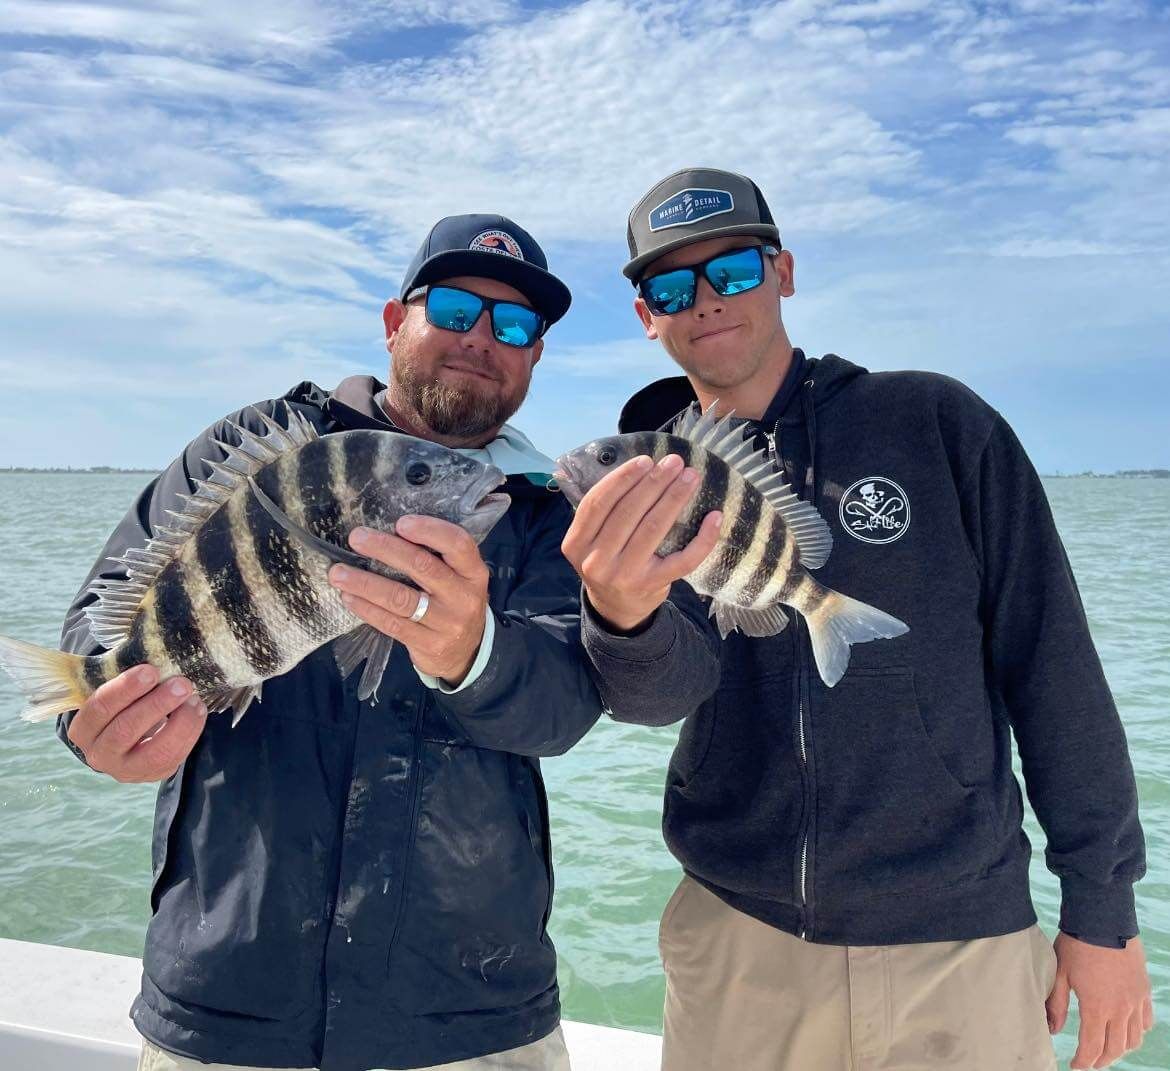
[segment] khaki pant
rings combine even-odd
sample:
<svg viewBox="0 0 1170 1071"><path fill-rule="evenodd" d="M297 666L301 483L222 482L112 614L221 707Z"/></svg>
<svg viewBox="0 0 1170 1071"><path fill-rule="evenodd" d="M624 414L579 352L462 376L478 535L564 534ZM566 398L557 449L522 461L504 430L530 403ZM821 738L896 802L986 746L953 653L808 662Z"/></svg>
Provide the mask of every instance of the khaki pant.
<svg viewBox="0 0 1170 1071"><path fill-rule="evenodd" d="M942 1071L1056 1071L1056 1062L1044 1006L1056 975L1055 953L1039 927L988 939L910 945L849 947L809 944L733 909L692 879L684 877L663 914L659 943L667 980L662 1071Z"/></svg>
<svg viewBox="0 0 1170 1071"><path fill-rule="evenodd" d="M570 1063L561 1027L559 1026L543 1039L518 1048L471 1059L424 1068L417 1071L570 1071ZM254 1068L220 1064L208 1064L170 1054L144 1040L137 1071L258 1071ZM312 1069L273 1069L273 1071L312 1071Z"/></svg>

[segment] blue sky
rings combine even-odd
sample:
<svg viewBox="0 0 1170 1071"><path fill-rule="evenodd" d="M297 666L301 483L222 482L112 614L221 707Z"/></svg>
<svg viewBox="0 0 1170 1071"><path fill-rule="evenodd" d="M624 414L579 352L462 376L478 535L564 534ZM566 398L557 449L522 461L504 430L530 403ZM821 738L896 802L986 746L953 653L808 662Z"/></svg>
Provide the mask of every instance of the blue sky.
<svg viewBox="0 0 1170 1071"><path fill-rule="evenodd" d="M552 333L519 424L550 454L609 430L626 395L674 366L639 334L621 269L627 209L655 180L684 165L722 166L750 174L763 187L797 263L797 295L783 307L792 339L812 354L836 351L872 369L928 368L960 377L1005 413L1042 471L1170 466L1170 46L1168 7L1131 0L886 0L687 3L680 0L591 0L540 7L512 0L125 0L103 3L8 0L0 9L0 376L9 391L0 465L164 465L195 432L225 412L309 378L329 387L350 372L386 373L379 310L433 219L455 211L502 211L535 233L576 296L572 312Z"/></svg>

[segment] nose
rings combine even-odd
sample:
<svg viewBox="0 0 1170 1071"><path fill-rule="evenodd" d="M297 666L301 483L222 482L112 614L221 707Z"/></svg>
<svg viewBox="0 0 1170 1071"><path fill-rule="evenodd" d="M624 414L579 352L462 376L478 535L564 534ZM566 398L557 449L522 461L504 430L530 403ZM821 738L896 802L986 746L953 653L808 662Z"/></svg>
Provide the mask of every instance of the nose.
<svg viewBox="0 0 1170 1071"><path fill-rule="evenodd" d="M496 342L491 326L490 315L487 309L484 309L470 330L463 334L460 345L466 350L486 356L492 352Z"/></svg>
<svg viewBox="0 0 1170 1071"><path fill-rule="evenodd" d="M725 307L725 298L718 294L704 275L700 274L697 283L695 301L692 311L697 318L703 319L708 315L721 315Z"/></svg>

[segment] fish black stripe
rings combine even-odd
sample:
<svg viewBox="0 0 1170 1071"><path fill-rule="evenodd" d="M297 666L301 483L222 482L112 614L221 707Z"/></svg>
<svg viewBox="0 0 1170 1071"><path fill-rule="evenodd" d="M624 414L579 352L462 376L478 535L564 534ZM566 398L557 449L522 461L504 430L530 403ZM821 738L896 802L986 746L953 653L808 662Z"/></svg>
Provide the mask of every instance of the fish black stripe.
<svg viewBox="0 0 1170 1071"><path fill-rule="evenodd" d="M116 648L116 668L119 673L138 665L145 663L148 659L143 636L143 630L145 626L145 615L141 613L137 616L125 641Z"/></svg>
<svg viewBox="0 0 1170 1071"><path fill-rule="evenodd" d="M309 585L283 582L281 576L300 571L300 546L269 515L253 495L249 494L244 504L246 525L253 539L256 560L269 581L268 585L298 624L309 622L322 615L315 594ZM272 643L271 652L277 654L277 645Z"/></svg>
<svg viewBox="0 0 1170 1071"><path fill-rule="evenodd" d="M91 689L95 690L106 682L106 677L102 664L103 656L97 655L84 659L83 670L84 681Z"/></svg>
<svg viewBox="0 0 1170 1071"><path fill-rule="evenodd" d="M761 516L763 507L763 496L749 484L745 484L742 499L734 523L723 547L720 562L721 569L726 571L724 575L730 577L743 559L750 551Z"/></svg>
<svg viewBox="0 0 1170 1071"><path fill-rule="evenodd" d="M685 466L691 466L693 462L694 450L693 444L688 440L675 436L671 436L670 439L667 453L676 454L681 458Z"/></svg>
<svg viewBox="0 0 1170 1071"><path fill-rule="evenodd" d="M756 599L774 573L782 558L786 540L792 538L780 516L773 512L769 516L770 525L766 543L759 563L744 587L743 596L748 603Z"/></svg>
<svg viewBox="0 0 1170 1071"><path fill-rule="evenodd" d="M196 556L205 576L211 581L210 586L215 602L227 625L236 644L258 676L266 676L278 665L274 660L277 646L268 630L253 610L252 597L235 555L235 548L226 525L215 523L222 518L226 521L226 508L217 518L200 529L196 536Z"/></svg>
<svg viewBox="0 0 1170 1071"><path fill-rule="evenodd" d="M184 573L176 563L159 574L155 587L155 613L160 639L172 663L179 667L183 675L197 684L201 688L223 686L224 678L221 669L210 656L192 603L184 583Z"/></svg>
<svg viewBox="0 0 1170 1071"><path fill-rule="evenodd" d="M703 519L712 511L722 511L726 508L729 495L729 483L730 477L729 466L714 454L707 453L702 459L705 464L705 470L702 474L702 483L698 493L682 514L679 521L686 529L688 542L697 535Z"/></svg>
<svg viewBox="0 0 1170 1071"><path fill-rule="evenodd" d="M305 513L304 526L312 533L329 541L338 542L342 527L339 504L333 492L330 448L326 439L320 439L301 448L296 455L297 478Z"/></svg>

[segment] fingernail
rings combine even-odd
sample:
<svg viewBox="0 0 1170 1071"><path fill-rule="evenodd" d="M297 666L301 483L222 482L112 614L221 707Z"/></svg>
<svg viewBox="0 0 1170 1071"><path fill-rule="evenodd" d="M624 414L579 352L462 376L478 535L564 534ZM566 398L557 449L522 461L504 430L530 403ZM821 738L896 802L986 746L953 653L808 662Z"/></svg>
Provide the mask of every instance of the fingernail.
<svg viewBox="0 0 1170 1071"><path fill-rule="evenodd" d="M396 533L401 527L408 531L416 527L417 519L414 515L406 515L398 520L392 528Z"/></svg>
<svg viewBox="0 0 1170 1071"><path fill-rule="evenodd" d="M654 464L653 460L649 456L641 455L635 459L634 466L635 470L644 471L649 468Z"/></svg>
<svg viewBox="0 0 1170 1071"><path fill-rule="evenodd" d="M355 546L360 546L365 544L369 539L372 534L369 529L362 527L358 527L351 532L350 539L351 544Z"/></svg>
<svg viewBox="0 0 1170 1071"><path fill-rule="evenodd" d="M348 606L352 605L354 601L354 596L347 592L343 592L341 595L342 600L345 605Z"/></svg>
<svg viewBox="0 0 1170 1071"><path fill-rule="evenodd" d="M680 477L681 482L686 485L692 485L698 482L699 476L698 472L692 469L688 469Z"/></svg>
<svg viewBox="0 0 1170 1071"><path fill-rule="evenodd" d="M184 680L176 679L170 683L169 689L172 694L176 696L182 696L186 695L190 692L191 688L190 684Z"/></svg>
<svg viewBox="0 0 1170 1071"><path fill-rule="evenodd" d="M334 583L343 583L349 579L349 571L345 566L337 565L330 571L330 581Z"/></svg>
<svg viewBox="0 0 1170 1071"><path fill-rule="evenodd" d="M142 666L137 671L136 677L139 682L145 685L153 685L157 679L157 671L151 666Z"/></svg>
<svg viewBox="0 0 1170 1071"><path fill-rule="evenodd" d="M718 527L722 523L723 515L720 511L710 513L708 519L710 524L714 527Z"/></svg>
<svg viewBox="0 0 1170 1071"><path fill-rule="evenodd" d="M676 467L682 465L682 460L678 455L670 454L663 458L658 464L659 468L664 470Z"/></svg>

